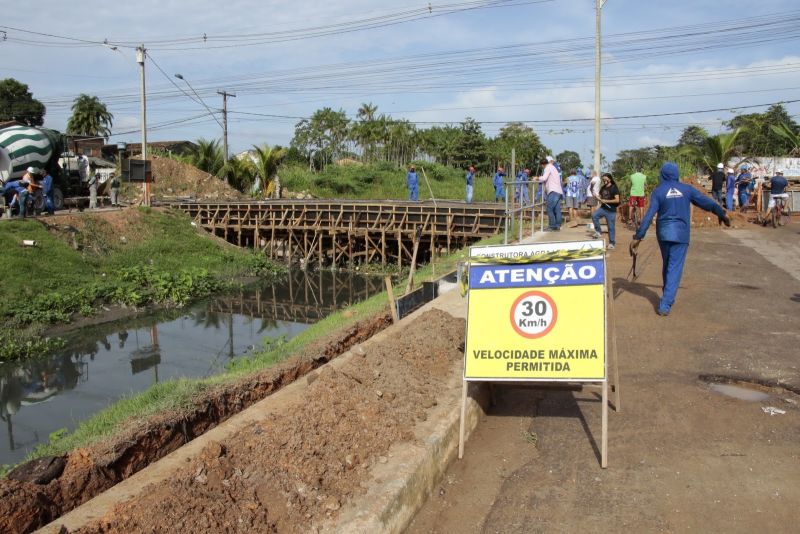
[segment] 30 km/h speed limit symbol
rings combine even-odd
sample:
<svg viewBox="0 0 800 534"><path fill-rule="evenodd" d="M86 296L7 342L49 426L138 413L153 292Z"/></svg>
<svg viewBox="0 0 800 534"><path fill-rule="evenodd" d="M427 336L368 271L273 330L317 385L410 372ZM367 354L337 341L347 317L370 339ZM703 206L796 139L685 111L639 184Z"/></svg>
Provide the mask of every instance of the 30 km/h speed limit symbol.
<svg viewBox="0 0 800 534"><path fill-rule="evenodd" d="M520 336L530 339L535 339L546 335L554 328L558 315L556 304L550 296L540 291L529 291L519 296L511 307L510 318L513 327Z"/></svg>

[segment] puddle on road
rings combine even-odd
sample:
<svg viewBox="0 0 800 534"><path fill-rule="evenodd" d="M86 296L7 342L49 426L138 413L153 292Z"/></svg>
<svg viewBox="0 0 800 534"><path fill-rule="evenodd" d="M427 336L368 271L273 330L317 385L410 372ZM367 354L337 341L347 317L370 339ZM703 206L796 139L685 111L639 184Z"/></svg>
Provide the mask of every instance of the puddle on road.
<svg viewBox="0 0 800 534"><path fill-rule="evenodd" d="M711 390L726 396L746 401L755 402L762 401L770 398L770 395L762 391L741 385L711 383L709 385Z"/></svg>

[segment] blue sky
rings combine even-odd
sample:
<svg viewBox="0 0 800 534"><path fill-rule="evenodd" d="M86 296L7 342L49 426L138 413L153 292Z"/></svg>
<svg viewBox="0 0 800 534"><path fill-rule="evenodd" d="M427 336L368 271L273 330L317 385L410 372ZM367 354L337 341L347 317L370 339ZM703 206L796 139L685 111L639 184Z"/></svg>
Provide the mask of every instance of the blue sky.
<svg viewBox="0 0 800 534"><path fill-rule="evenodd" d="M212 109L222 106L216 89L232 89L239 95L230 101L230 141L232 152L263 143L287 145L298 119L253 115L260 114L303 117L324 106L345 109L352 118L361 102L377 103L379 111L416 121L461 122L467 115L486 122L483 129L492 136L504 122L579 119L593 116L594 1L590 0L510 1L511 6L467 11L380 28L322 37L306 37L288 42L214 49L200 43L185 51L162 41L185 37L237 35L302 29L380 16L426 6L425 2L346 0L321 3L308 0L216 1L141 0L125 3L87 1L80 4L44 0L18 4L2 18L0 25L94 41L143 42L166 76L147 63L148 117L149 140L220 138L220 126L209 116L180 124L165 124L203 115L207 110L176 90L169 78L189 93L187 85L171 76L181 72ZM603 115L609 117L704 110L800 99L800 31L763 23L765 15L782 13L778 20L800 15L800 6L793 0L652 2L609 0L603 9L604 60ZM71 100L80 93L100 96L114 115L114 133L139 129L138 71L133 50L122 46L115 51L98 44L54 46L54 38L7 30L9 40L0 42L3 59L0 76L20 79L48 106L45 126L64 130ZM607 121L601 144L608 160L623 148L674 143L685 124L702 123L714 134L732 113L722 112ZM552 151L576 150L588 163L593 142L592 122L532 123ZM736 32L720 33L718 29L740 24L751 43L740 43ZM474 62L457 53L443 58L434 54L471 50ZM137 132L114 136L112 140L139 141ZM686 53L676 53L680 33L686 33ZM793 115L800 113L800 103L786 105ZM631 37L647 39L632 51ZM35 46L20 39L32 40L49 46ZM710 50L701 48L719 40Z"/></svg>

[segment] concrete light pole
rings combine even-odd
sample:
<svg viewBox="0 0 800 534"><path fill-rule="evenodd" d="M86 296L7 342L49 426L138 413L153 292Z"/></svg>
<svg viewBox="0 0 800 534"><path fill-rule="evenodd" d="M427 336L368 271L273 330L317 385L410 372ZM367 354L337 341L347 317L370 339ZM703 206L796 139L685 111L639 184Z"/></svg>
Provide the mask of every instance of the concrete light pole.
<svg viewBox="0 0 800 534"><path fill-rule="evenodd" d="M601 12L606 0L595 0L596 14L596 29L595 52L595 108L594 131L594 168L599 175L601 171L600 167L601 163L601 139L600 135L601 121Z"/></svg>
<svg viewBox="0 0 800 534"><path fill-rule="evenodd" d="M141 81L141 106L142 140L142 157L145 174L144 191L144 206L150 206L150 188L149 177L146 172L147 150L146 104L145 64L146 50L143 44L136 49L136 60L140 67Z"/></svg>
<svg viewBox="0 0 800 534"><path fill-rule="evenodd" d="M223 140L224 162L227 166L228 160L228 149L227 106L227 97L236 97L236 93L229 93L224 90L216 92L223 97Z"/></svg>

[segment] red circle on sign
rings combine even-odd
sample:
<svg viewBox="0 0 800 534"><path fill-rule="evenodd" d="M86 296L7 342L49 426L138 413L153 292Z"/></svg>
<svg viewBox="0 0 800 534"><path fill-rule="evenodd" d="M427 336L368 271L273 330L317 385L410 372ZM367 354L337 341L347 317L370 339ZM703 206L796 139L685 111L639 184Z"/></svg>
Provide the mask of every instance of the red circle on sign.
<svg viewBox="0 0 800 534"><path fill-rule="evenodd" d="M558 313L555 303L549 295L540 291L529 291L519 296L512 305L510 311L510 319L512 326L517 333L522 336L529 339L536 339L544 336L552 330L556 323ZM537 297L547 301L552 310L552 318L550 323L543 331L536 333L529 333L522 330L518 325L515 316L515 312L518 305L524 300L530 297Z"/></svg>

